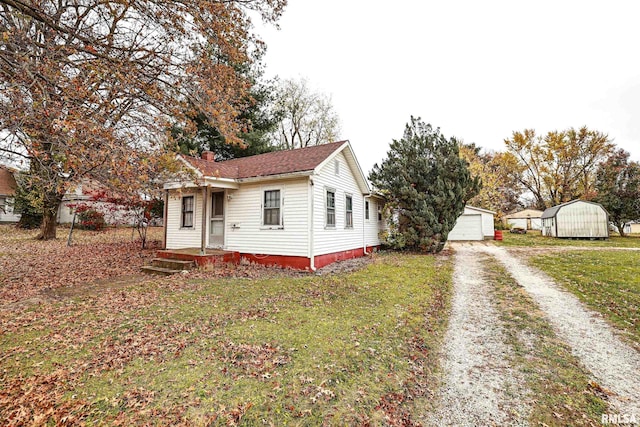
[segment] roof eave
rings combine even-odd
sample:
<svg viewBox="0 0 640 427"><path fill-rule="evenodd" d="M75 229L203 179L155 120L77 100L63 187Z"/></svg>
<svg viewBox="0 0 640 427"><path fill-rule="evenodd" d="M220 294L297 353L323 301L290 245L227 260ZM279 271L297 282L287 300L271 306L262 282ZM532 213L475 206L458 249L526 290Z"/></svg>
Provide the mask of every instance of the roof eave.
<svg viewBox="0 0 640 427"><path fill-rule="evenodd" d="M299 171L279 174L269 175L265 175L252 177L240 178L234 181L240 183L249 183L275 180L290 179L304 177L312 175L314 172L314 170L307 170L303 171Z"/></svg>

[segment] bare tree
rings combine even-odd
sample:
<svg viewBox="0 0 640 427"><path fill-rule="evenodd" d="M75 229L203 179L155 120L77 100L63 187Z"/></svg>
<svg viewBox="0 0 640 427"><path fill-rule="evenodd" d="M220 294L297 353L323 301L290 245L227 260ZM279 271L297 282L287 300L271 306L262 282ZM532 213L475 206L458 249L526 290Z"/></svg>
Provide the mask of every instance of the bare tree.
<svg viewBox="0 0 640 427"><path fill-rule="evenodd" d="M295 80L288 79L282 81L279 87L277 97L274 108L280 118L277 130L273 132L274 144L283 149L289 149L300 148L333 142L338 139L340 131L339 119L328 96L322 93L314 92L310 89L306 79Z"/></svg>

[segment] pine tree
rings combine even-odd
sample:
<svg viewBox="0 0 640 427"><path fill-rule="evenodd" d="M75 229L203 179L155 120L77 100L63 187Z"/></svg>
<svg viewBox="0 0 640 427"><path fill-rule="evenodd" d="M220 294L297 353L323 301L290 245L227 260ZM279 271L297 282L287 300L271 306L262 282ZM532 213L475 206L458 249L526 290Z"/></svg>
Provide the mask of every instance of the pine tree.
<svg viewBox="0 0 640 427"><path fill-rule="evenodd" d="M434 129L430 124L426 124L419 118L411 117L411 122L407 125L402 139L392 141L386 158L381 165L376 164L371 172L369 177L373 184L386 195L391 214L391 228L386 242L395 248L435 253L441 251L458 217L462 214L466 202L478 193L481 185L478 177L471 177L465 160L460 158L458 141L454 138L447 139L440 132L439 128Z"/></svg>

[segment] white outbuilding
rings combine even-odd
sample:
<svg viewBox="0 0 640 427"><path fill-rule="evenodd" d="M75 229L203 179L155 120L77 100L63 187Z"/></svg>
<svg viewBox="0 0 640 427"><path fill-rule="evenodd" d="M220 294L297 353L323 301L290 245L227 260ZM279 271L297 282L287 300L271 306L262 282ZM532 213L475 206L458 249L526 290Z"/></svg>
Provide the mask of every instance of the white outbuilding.
<svg viewBox="0 0 640 427"><path fill-rule="evenodd" d="M494 235L494 218L495 212L471 206L465 206L464 212L457 220L455 225L449 234L448 241L469 241L474 240L476 241L488 239L493 239Z"/></svg>
<svg viewBox="0 0 640 427"><path fill-rule="evenodd" d="M574 200L546 209L542 215L542 235L561 238L609 238L608 223L608 213L603 206L597 203L579 200Z"/></svg>
<svg viewBox="0 0 640 427"><path fill-rule="evenodd" d="M629 222L624 225L624 232L627 234L640 234L640 222L634 221L630 222Z"/></svg>
<svg viewBox="0 0 640 427"><path fill-rule="evenodd" d="M513 227L521 228L527 230L541 230L542 226L542 222L541 217L544 212L539 210L533 209L524 209L524 210L512 213L504 217L509 228L515 228Z"/></svg>

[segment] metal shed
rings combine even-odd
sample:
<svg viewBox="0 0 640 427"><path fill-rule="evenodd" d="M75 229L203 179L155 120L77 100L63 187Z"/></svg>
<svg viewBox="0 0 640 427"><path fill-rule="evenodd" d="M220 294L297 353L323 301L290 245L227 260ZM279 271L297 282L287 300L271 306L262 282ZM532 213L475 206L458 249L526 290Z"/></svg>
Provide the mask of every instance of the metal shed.
<svg viewBox="0 0 640 427"><path fill-rule="evenodd" d="M448 238L449 241L478 240L492 239L494 234L494 216L495 212L470 206L465 206L463 214L458 218L454 227L450 232Z"/></svg>
<svg viewBox="0 0 640 427"><path fill-rule="evenodd" d="M542 215L542 235L561 238L609 238L608 222L608 214L601 204L579 200L574 200L546 209Z"/></svg>

